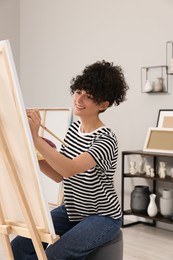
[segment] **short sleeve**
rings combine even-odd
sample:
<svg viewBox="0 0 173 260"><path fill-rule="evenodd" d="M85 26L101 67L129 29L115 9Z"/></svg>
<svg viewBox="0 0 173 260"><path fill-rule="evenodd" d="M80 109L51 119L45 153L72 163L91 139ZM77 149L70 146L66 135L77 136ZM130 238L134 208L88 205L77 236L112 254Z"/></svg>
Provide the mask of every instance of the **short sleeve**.
<svg viewBox="0 0 173 260"><path fill-rule="evenodd" d="M88 151L97 163L97 164L102 170L106 171L110 169L111 168L115 168L117 163L118 151L117 139L116 139L115 135L104 134L96 138L96 139L91 146Z"/></svg>

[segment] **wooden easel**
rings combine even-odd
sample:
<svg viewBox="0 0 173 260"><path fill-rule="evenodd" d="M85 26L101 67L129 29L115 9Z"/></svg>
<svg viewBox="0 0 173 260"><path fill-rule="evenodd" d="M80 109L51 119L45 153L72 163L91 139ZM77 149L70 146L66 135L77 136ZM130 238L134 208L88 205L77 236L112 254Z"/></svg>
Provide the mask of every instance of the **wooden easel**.
<svg viewBox="0 0 173 260"><path fill-rule="evenodd" d="M15 234L31 238L37 255L39 260L45 260L47 259L46 255L42 246L42 241L49 243L52 243L59 239L59 235L54 240L51 234L47 234L37 228L34 222L24 191L19 178L17 172L14 162L4 136L1 121L0 119L0 134L1 140L0 147L4 147L0 151L5 162L10 177L17 195L21 208L23 214L26 222L26 227L22 226L18 223L13 223L12 221L4 219L3 209L0 203L0 234L2 239L3 247L8 260L12 260L14 259L11 248L9 236L11 234Z"/></svg>
<svg viewBox="0 0 173 260"><path fill-rule="evenodd" d="M18 235L29 238L32 240L37 256L39 260L46 260L47 258L42 245L42 241L51 244L58 240L60 236L56 236L47 203L44 199L44 195L42 191L42 186L39 177L39 168L37 164L37 159L34 155L34 146L30 135L21 92L9 42L9 40L0 41L0 97L0 178L0 237L2 240L4 251L8 260L14 260L10 242L10 234Z"/></svg>

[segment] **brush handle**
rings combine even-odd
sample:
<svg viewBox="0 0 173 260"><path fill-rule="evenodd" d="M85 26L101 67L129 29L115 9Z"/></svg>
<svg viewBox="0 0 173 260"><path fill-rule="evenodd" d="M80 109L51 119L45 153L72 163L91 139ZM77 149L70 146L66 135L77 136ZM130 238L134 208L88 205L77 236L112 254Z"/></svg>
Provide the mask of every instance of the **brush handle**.
<svg viewBox="0 0 173 260"><path fill-rule="evenodd" d="M46 127L44 125L40 124L40 128L41 127L51 135L60 142L64 145L67 146L61 139L52 132Z"/></svg>

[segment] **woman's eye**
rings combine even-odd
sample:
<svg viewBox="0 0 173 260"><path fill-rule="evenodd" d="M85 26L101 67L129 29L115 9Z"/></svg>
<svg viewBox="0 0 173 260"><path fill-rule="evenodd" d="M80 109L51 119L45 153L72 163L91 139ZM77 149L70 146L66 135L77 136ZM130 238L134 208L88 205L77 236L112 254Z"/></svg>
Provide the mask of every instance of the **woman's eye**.
<svg viewBox="0 0 173 260"><path fill-rule="evenodd" d="M89 99L93 99L93 96L89 95L87 95L88 100Z"/></svg>

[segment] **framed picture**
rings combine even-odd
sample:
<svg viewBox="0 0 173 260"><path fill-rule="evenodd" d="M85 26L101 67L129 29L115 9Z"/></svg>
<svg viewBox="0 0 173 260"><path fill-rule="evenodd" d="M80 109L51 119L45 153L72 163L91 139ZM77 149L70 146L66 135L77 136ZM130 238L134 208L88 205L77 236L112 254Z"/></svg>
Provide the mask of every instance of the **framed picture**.
<svg viewBox="0 0 173 260"><path fill-rule="evenodd" d="M162 128L173 128L173 110L169 109L171 110L162 109L160 110L159 111L157 122L157 127Z"/></svg>
<svg viewBox="0 0 173 260"><path fill-rule="evenodd" d="M169 153L173 154L173 129L171 128L156 128L158 127L152 128L152 127L148 129L146 140L144 146L143 151L150 152Z"/></svg>

